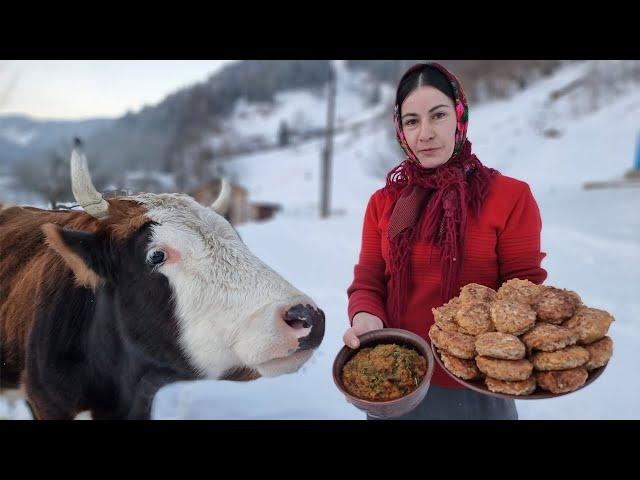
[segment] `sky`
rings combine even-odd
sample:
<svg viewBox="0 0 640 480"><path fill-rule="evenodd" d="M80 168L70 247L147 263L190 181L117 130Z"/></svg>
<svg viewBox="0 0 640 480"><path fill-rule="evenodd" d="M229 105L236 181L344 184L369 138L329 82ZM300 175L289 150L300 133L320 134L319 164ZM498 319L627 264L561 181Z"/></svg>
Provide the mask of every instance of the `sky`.
<svg viewBox="0 0 640 480"><path fill-rule="evenodd" d="M136 112L146 105L156 104L169 94L181 88L204 80L223 66L235 60L24 60L0 60L0 115L13 114L23 114L40 119L55 119L76 120L100 117L118 117L130 111Z"/></svg>

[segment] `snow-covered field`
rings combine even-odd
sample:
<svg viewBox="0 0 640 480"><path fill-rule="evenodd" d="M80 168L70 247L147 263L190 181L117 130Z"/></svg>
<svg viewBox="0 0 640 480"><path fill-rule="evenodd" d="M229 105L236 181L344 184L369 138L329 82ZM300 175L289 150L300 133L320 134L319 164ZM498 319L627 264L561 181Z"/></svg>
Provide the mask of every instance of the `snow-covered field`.
<svg viewBox="0 0 640 480"><path fill-rule="evenodd" d="M587 305L608 310L617 318L609 332L614 341L614 355L603 375L589 387L558 399L516 402L521 419L640 419L640 301L637 292L640 276L640 189L583 190L584 181L619 178L631 167L640 120L640 88L613 97L595 112L570 115L562 112L548 115L554 106L545 103L550 93L573 81L589 64L569 66L511 99L471 108L469 137L479 158L488 165L531 184L543 217L543 249L547 254L542 266L550 273L545 283L577 291ZM364 414L346 402L332 382L331 367L347 323L347 291L359 251L363 212L370 194L383 185L383 178L373 174L380 159L389 156L388 165L399 159L396 146L389 142L390 117L388 123L375 125L356 136L337 136L334 149L331 219L318 219L320 142L312 142L288 150L247 156L234 161L233 169L239 173L253 200L281 202L285 209L271 221L240 226L238 231L251 250L296 286L310 295L327 314L325 340L310 361L298 373L250 382L206 381L173 384L161 390L154 401L153 417L157 419L364 419ZM9 412L6 404L0 401L0 417L29 418L23 406ZM539 131L552 127L562 131L559 138L544 137ZM315 114L324 117L324 110Z"/></svg>

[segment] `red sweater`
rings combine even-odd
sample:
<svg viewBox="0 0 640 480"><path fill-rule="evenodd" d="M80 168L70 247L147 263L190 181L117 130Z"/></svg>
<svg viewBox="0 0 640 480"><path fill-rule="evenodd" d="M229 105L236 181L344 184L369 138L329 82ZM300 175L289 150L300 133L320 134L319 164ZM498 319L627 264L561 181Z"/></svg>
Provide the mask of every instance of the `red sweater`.
<svg viewBox="0 0 640 480"><path fill-rule="evenodd" d="M513 178L498 174L494 179L479 218L475 218L468 212L463 261L458 289L469 283L478 283L497 290L504 281L514 278L527 279L540 285L547 278L547 272L540 266L545 254L540 249L541 220L539 210L528 184ZM357 312L368 312L380 318L386 327L402 328L414 332L430 342L427 333L434 321L431 309L442 304L440 296L440 247L422 242L414 245L411 257L411 288L404 316L398 324L389 324L386 309L387 283L390 277L389 266L389 243L387 235L388 221L382 214L391 198L380 189L373 194L369 201L365 215L361 250L359 260L354 269L354 280L347 292L349 298L348 311L350 323ZM431 382L435 385L454 388L462 387L437 365Z"/></svg>

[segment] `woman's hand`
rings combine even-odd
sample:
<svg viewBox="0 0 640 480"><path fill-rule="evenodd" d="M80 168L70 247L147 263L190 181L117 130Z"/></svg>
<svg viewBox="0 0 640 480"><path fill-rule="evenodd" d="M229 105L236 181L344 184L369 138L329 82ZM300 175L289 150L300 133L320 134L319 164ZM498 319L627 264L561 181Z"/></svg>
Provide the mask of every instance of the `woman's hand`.
<svg viewBox="0 0 640 480"><path fill-rule="evenodd" d="M360 343L357 337L369 331L381 329L384 327L382 320L377 316L364 312L358 312L353 318L353 326L346 331L343 337L343 340L346 346L354 349L359 347Z"/></svg>

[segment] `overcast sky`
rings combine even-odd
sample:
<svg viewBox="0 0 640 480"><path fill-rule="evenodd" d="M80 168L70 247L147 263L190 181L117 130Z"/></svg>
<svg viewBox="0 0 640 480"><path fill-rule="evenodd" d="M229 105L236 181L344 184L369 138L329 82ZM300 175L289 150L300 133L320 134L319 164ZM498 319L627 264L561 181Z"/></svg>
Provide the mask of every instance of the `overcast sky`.
<svg viewBox="0 0 640 480"><path fill-rule="evenodd" d="M137 111L143 106L156 104L169 94L180 88L205 80L208 76L234 60L98 60L82 60L64 61L48 60L10 61L0 60L0 115L17 113L45 119L81 119L99 117L118 117L130 110Z"/></svg>

